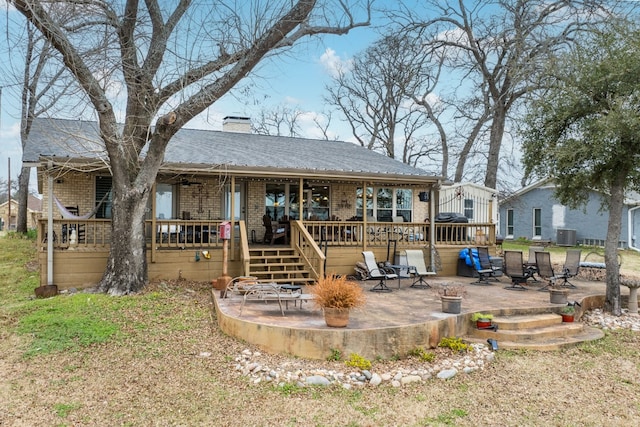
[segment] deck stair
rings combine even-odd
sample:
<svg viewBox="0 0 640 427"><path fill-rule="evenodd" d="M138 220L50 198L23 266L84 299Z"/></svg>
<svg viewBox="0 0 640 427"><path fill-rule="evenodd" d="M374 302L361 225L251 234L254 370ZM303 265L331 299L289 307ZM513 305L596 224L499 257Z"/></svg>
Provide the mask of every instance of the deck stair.
<svg viewBox="0 0 640 427"><path fill-rule="evenodd" d="M597 328L589 327L578 321L566 323L562 323L562 318L559 314L550 313L503 316L495 316L492 324L498 326L497 331L472 328L466 338L471 342L481 342L486 343L487 339L495 339L498 343L499 348L510 349L555 350L564 347L575 345L585 341L597 340L604 336L603 331Z"/></svg>
<svg viewBox="0 0 640 427"><path fill-rule="evenodd" d="M287 247L267 247L265 248L252 248L249 250L250 256L249 271L247 275L256 277L261 280L266 280L277 283L300 284L304 284L314 281L311 277L310 272L302 261L300 256L294 249Z"/></svg>

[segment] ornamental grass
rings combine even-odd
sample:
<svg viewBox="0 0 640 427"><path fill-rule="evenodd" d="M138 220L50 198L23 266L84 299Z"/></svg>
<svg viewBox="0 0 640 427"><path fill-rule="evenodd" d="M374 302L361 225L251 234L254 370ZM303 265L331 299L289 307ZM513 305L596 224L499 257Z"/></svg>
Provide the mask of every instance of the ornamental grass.
<svg viewBox="0 0 640 427"><path fill-rule="evenodd" d="M335 274L330 274L324 278L317 280L315 284L310 287L309 291L314 297L314 301L316 305L322 308L353 308L362 306L367 302L363 290L358 283L347 280L346 276L338 276Z"/></svg>

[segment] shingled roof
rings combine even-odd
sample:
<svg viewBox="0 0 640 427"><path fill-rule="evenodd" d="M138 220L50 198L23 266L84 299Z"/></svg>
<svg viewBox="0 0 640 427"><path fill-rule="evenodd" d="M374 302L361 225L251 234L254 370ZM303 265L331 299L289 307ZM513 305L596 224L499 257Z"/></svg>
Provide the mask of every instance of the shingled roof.
<svg viewBox="0 0 640 427"><path fill-rule="evenodd" d="M169 141L161 170L195 173L202 170L210 170L215 167L223 167L229 171L252 174L291 173L315 176L331 176L383 178L394 178L425 181L435 181L442 178L431 176L426 172L349 142L262 135L247 133L189 129L183 128ZM100 139L97 122L55 119L35 119L23 153L23 161L27 164L39 164L52 157L55 161L93 162L107 158L103 143Z"/></svg>

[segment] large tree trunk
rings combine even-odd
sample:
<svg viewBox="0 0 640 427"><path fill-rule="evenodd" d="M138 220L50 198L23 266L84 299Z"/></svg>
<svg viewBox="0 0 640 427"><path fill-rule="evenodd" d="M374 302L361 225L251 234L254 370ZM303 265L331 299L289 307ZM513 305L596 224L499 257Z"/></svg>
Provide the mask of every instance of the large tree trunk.
<svg viewBox="0 0 640 427"><path fill-rule="evenodd" d="M621 228L621 217L624 200L624 185L625 177L620 174L614 183L611 184L610 189L609 217L605 249L606 281L606 293L604 307L605 311L610 312L615 315L620 315L621 313L619 265L617 256L618 244Z"/></svg>
<svg viewBox="0 0 640 427"><path fill-rule="evenodd" d="M23 168L21 170L18 181L19 183L17 196L18 206L18 210L16 230L19 233L26 233L27 231L28 196L29 194L30 168Z"/></svg>
<svg viewBox="0 0 640 427"><path fill-rule="evenodd" d="M486 172L484 185L489 188L495 189L497 185L497 174L502 140L504 132L506 117L506 109L500 105L495 108L492 122L489 147Z"/></svg>
<svg viewBox="0 0 640 427"><path fill-rule="evenodd" d="M149 191L141 193L131 188L119 189L114 180L114 185L112 197L112 226L111 231L110 254L105 272L99 285L99 290L114 295L124 295L139 291L146 285L148 277L147 270L145 232L144 228L145 214Z"/></svg>

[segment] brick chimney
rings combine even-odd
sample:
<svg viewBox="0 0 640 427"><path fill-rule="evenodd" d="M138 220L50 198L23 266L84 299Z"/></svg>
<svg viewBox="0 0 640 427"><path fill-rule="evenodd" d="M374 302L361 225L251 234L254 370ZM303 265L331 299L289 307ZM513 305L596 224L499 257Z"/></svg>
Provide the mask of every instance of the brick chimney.
<svg viewBox="0 0 640 427"><path fill-rule="evenodd" d="M229 132L252 133L251 125L251 121L249 117L233 116L226 116L223 120L223 131Z"/></svg>

